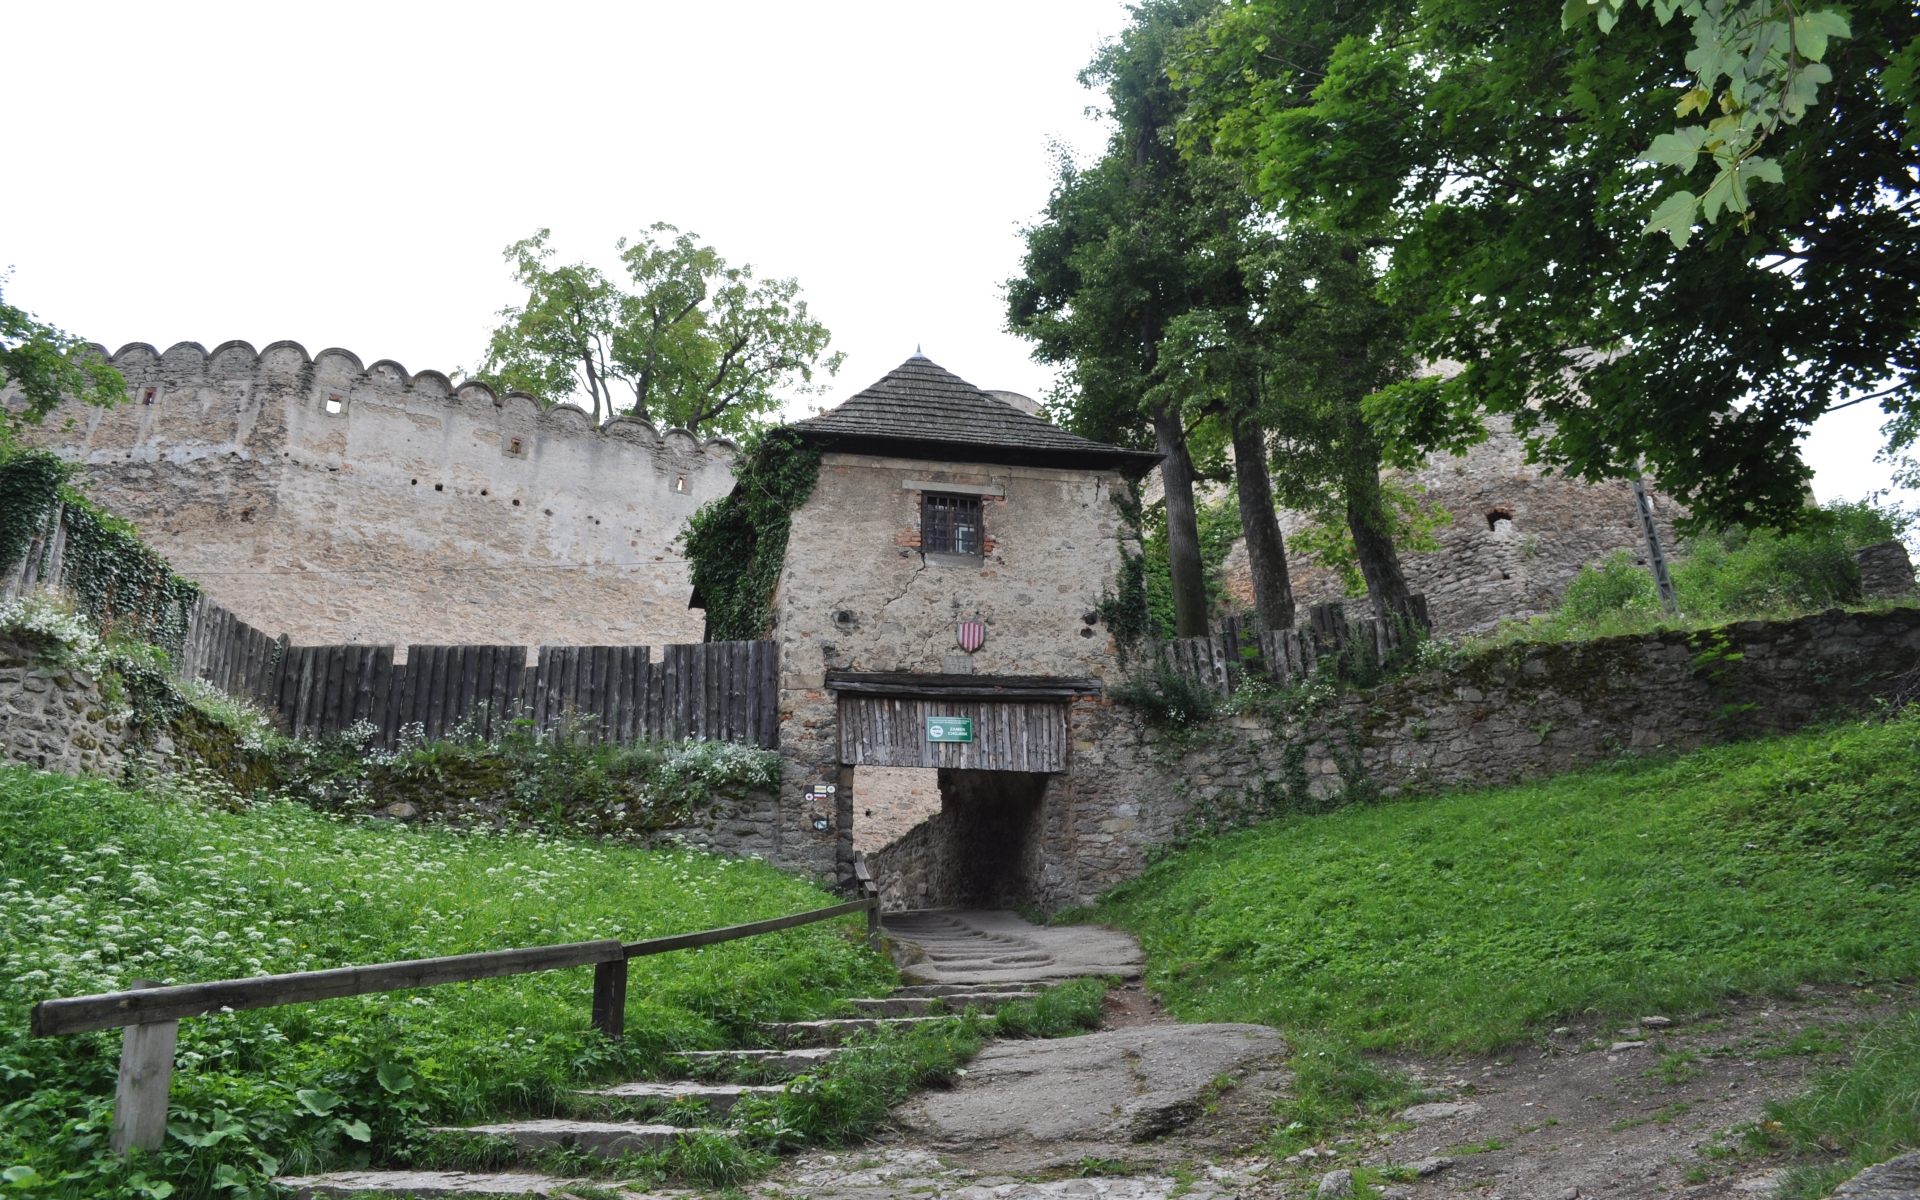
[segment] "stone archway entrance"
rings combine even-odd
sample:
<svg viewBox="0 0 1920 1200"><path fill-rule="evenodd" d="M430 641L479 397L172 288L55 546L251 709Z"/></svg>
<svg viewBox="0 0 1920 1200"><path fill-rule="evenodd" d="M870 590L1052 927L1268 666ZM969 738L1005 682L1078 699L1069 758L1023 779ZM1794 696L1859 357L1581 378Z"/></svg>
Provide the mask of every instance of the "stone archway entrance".
<svg viewBox="0 0 1920 1200"><path fill-rule="evenodd" d="M1039 907L1043 897L1040 886L1049 856L1046 844L1046 798L1052 775L1026 772L951 769L938 771L938 810L867 856L887 908L894 911L941 908L1006 908ZM856 823L863 802L856 798Z"/></svg>
<svg viewBox="0 0 1920 1200"><path fill-rule="evenodd" d="M1068 703L1099 685L1090 680L1032 677L834 673L827 684L837 690L842 783L851 783L852 841L865 856L888 909L1047 907L1046 899L1072 869L1070 859ZM967 741L945 740L956 722L967 722Z"/></svg>

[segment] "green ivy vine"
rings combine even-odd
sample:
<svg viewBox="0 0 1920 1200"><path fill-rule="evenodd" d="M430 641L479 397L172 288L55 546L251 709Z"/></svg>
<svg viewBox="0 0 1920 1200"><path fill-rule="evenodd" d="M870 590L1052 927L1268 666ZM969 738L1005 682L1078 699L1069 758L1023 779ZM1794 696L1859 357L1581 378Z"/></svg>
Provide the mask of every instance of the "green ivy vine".
<svg viewBox="0 0 1920 1200"><path fill-rule="evenodd" d="M1114 640L1121 667L1125 668L1136 648L1152 631L1148 591L1145 578L1144 527L1144 509L1140 494L1140 479L1129 479L1130 487L1113 489L1113 502L1120 515L1123 530L1118 542L1122 563L1112 587L1106 591L1096 611ZM1129 550L1129 544L1142 549Z"/></svg>
<svg viewBox="0 0 1920 1200"><path fill-rule="evenodd" d="M176 657L184 645L192 604L200 589L172 572L166 560L142 542L133 524L108 514L68 483L73 468L45 450L18 450L0 462L0 571L9 574L16 569L35 536L50 532L56 504L63 505L67 533L62 554L62 585L72 593L76 610L90 618L105 638L147 642ZM51 537L43 542L41 570L50 567Z"/></svg>
<svg viewBox="0 0 1920 1200"><path fill-rule="evenodd" d="M736 484L731 493L703 505L694 513L680 539L690 563L693 586L705 605L709 640L750 640L768 637L774 595L789 539L792 514L808 499L818 479L821 450L804 442L789 426L768 431L749 444L736 465Z"/></svg>

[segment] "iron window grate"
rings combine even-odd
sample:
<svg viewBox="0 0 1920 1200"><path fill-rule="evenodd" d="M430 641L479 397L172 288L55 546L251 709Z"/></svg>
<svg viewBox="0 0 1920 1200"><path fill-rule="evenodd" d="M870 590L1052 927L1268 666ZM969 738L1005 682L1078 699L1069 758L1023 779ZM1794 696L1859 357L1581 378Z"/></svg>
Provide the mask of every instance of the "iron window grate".
<svg viewBox="0 0 1920 1200"><path fill-rule="evenodd" d="M977 555L982 554L982 504L979 497L954 495L924 494L922 502L921 548L923 552L932 552Z"/></svg>

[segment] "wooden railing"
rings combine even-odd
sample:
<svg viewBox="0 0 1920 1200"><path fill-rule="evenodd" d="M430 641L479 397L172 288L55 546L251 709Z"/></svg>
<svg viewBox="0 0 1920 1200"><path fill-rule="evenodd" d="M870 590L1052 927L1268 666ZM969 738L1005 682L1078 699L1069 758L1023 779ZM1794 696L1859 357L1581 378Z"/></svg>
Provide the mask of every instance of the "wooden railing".
<svg viewBox="0 0 1920 1200"><path fill-rule="evenodd" d="M165 1137L172 1067L181 1018L433 986L588 965L595 967L591 1026L612 1040L623 1038L629 959L714 944L797 927L858 912L867 912L869 945L879 948L880 894L861 863L856 875L861 899L788 916L629 943L613 939L172 986L135 979L128 991L42 1001L31 1011L31 1035L44 1037L125 1027L110 1144L115 1153L159 1149Z"/></svg>

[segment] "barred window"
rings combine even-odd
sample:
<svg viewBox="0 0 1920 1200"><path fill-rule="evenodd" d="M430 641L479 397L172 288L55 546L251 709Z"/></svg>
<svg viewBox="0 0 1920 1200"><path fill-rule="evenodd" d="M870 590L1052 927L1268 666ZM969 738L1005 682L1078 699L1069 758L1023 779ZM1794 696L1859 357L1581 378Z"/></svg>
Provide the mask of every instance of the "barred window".
<svg viewBox="0 0 1920 1200"><path fill-rule="evenodd" d="M939 552L974 555L982 554L982 501L976 496L925 494L922 501L921 548L923 552Z"/></svg>

